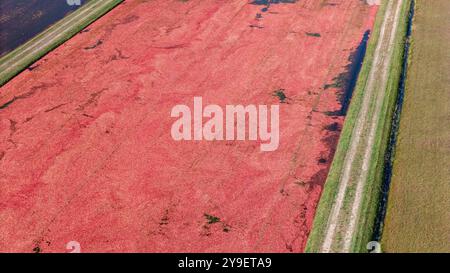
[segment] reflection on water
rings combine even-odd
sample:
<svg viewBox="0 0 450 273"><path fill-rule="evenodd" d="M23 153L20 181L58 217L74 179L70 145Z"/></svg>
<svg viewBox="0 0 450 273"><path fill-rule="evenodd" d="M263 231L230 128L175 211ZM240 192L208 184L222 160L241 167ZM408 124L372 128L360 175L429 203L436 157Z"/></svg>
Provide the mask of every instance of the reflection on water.
<svg viewBox="0 0 450 273"><path fill-rule="evenodd" d="M30 39L47 28L48 27L62 18L72 11L77 9L79 5L69 5L69 3L75 3L78 1L58 0L0 0L0 56L12 50ZM80 0L81 5L88 0Z"/></svg>

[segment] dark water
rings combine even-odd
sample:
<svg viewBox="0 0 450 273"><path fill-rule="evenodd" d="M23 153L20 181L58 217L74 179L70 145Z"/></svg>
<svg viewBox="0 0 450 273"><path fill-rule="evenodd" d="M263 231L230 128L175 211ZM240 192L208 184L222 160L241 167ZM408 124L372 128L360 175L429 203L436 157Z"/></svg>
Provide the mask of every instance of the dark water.
<svg viewBox="0 0 450 273"><path fill-rule="evenodd" d="M77 5L69 5L68 2L75 2L77 1L67 0L0 0L0 56L4 55L35 36L37 34L41 32L71 12L81 7ZM80 0L81 5L88 1L86 0Z"/></svg>
<svg viewBox="0 0 450 273"><path fill-rule="evenodd" d="M269 9L271 5L278 4L292 4L297 2L297 0L254 0L249 4L256 5L260 5L265 6L260 10L263 12L267 12Z"/></svg>
<svg viewBox="0 0 450 273"><path fill-rule="evenodd" d="M389 141L386 153L383 174L383 178L377 214L375 221L374 232L372 239L374 241L380 241L382 236L383 228L387 209L388 197L391 182L393 165L395 154L395 149L396 145L401 113L403 104L405 89L405 83L407 74L409 53L411 44L410 42L410 38L412 30L412 21L414 16L415 6L415 1L413 0L411 3L406 34L402 68L398 90L397 98L393 116Z"/></svg>
<svg viewBox="0 0 450 273"><path fill-rule="evenodd" d="M344 89L340 95L341 108L340 111L342 115L346 115L357 81L362 67L363 61L365 57L368 43L370 36L370 30L367 30L364 34L361 40L359 45L350 57L350 63L347 68L347 78L346 76L347 81L344 85Z"/></svg>
<svg viewBox="0 0 450 273"><path fill-rule="evenodd" d="M334 116L346 116L348 108L361 70L366 53L368 43L370 36L370 30L366 30L357 48L350 54L349 61L350 62L346 67L345 71L333 79L333 83L327 84L324 87L324 89L333 88L339 88L338 99L341 105L341 109L331 112L326 112L327 115Z"/></svg>

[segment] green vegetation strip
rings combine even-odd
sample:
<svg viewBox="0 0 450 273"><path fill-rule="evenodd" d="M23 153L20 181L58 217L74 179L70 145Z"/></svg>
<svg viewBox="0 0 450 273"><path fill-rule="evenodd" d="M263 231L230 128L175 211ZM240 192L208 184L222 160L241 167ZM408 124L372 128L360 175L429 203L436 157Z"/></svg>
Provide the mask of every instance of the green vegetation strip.
<svg viewBox="0 0 450 273"><path fill-rule="evenodd" d="M375 143L369 169L368 179L364 189L363 199L355 232L351 248L351 252L366 252L366 246L372 235L377 208L384 163L384 156L389 139L390 123L396 100L400 76L407 20L406 15L410 1L405 1L401 11L402 20L399 24L394 51L391 63L387 88L376 132ZM368 46L363 64L341 134L339 142L316 213L313 225L306 248L306 252L320 252L323 242L329 219L338 190L345 158L350 145L356 120L361 109L365 89L373 63L375 51L380 35L381 26L383 22L387 7L387 1L383 1L378 12L374 28ZM354 197L351 191L346 194L344 205L348 203L347 199ZM372 101L371 109L376 102ZM346 226L346 223L339 223Z"/></svg>
<svg viewBox="0 0 450 273"><path fill-rule="evenodd" d="M402 18L397 34L393 57L389 72L389 76L385 99L383 105L377 130L376 140L373 152L368 179L372 183L367 183L364 192L364 197L360 211L360 215L363 215L359 219L352 247L353 252L367 252L367 245L370 241L374 232L375 222L381 191L381 185L383 182L383 177L385 162L385 157L388 147L392 124L393 117L397 99L405 47L405 40L407 28L409 7L411 1L406 1L403 5L400 18Z"/></svg>
<svg viewBox="0 0 450 273"><path fill-rule="evenodd" d="M124 0L103 0L99 1L90 1L75 11L59 21L26 43L11 52L0 58L0 87L19 73L52 50L60 45L72 37L80 31L121 3Z"/></svg>

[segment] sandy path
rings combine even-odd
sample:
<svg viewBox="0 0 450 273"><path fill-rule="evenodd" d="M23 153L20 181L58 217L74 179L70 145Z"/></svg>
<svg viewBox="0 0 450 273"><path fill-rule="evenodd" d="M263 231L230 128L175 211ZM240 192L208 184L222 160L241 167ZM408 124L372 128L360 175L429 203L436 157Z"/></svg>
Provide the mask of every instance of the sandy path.
<svg viewBox="0 0 450 273"><path fill-rule="evenodd" d="M367 177L377 127L382 104L384 99L387 82L387 72L390 64L393 51L393 46L397 29L402 1L400 0L395 7L395 12L393 12L393 6L394 0L389 2L374 57L373 65L368 79L362 106L353 134L350 148L346 156L337 197L331 213L329 222L324 242L322 248L322 252L331 252L333 244L338 234L345 233L343 246L337 251L349 252L361 203L363 190ZM344 231L339 230L338 226L343 217L345 217L343 210L346 194L351 182L351 175L360 171L358 178L355 182L357 186L355 196L351 205L350 223L343 227ZM370 102L376 90L381 90L379 94L375 94L377 98L376 109L370 120L370 132L368 138L364 138L364 132L368 123L368 118L370 107ZM365 146L364 155L362 162L362 166L354 162L361 144Z"/></svg>

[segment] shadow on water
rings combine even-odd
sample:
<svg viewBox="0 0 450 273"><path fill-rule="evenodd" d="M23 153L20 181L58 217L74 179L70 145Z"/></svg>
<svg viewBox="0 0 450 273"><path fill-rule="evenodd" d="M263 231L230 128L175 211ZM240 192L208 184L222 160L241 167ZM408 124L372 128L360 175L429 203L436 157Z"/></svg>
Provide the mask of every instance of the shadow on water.
<svg viewBox="0 0 450 273"><path fill-rule="evenodd" d="M266 6L260 10L263 12L267 12L272 4L292 4L297 2L299 0L254 0L249 4L255 5L259 5Z"/></svg>
<svg viewBox="0 0 450 273"><path fill-rule="evenodd" d="M87 2L87 0L80 0L81 5L69 5L67 0L62 0L0 0L0 56L1 56L13 50L70 13L78 8L83 4Z"/></svg>
<svg viewBox="0 0 450 273"><path fill-rule="evenodd" d="M268 5L272 4L289 3L294 3L298 1L296 0L255 0L251 2L251 4L258 5Z"/></svg>
<svg viewBox="0 0 450 273"><path fill-rule="evenodd" d="M412 0L409 13L407 29L404 50L402 64L402 68L395 107L391 125L389 141L384 161L385 161L384 165L383 176L378 208L374 228L374 232L372 238L373 241L380 241L381 239L387 209L388 197L392 175L393 163L395 155L395 150L399 126L405 91L405 82L407 74L409 53L410 47L411 46L410 39L412 28L412 22L414 15L415 0Z"/></svg>
<svg viewBox="0 0 450 273"><path fill-rule="evenodd" d="M350 55L349 59L350 63L346 67L346 71L340 74L335 78L333 83L325 85L324 89L334 88L338 88L341 90L338 94L338 99L341 105L341 109L337 111L330 112L326 112L327 115L334 116L345 116L347 112L352 95L357 82L358 77L361 69L366 52L367 48L367 44L370 36L370 30L367 30L364 34L362 39L355 51Z"/></svg>

